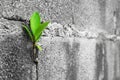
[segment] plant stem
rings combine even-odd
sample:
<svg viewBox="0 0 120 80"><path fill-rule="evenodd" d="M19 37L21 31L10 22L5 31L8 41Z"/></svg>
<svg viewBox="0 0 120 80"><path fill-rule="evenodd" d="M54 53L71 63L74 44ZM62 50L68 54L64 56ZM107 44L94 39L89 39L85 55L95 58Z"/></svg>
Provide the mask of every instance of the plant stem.
<svg viewBox="0 0 120 80"><path fill-rule="evenodd" d="M35 61L35 50L34 41L33 44L33 61Z"/></svg>
<svg viewBox="0 0 120 80"><path fill-rule="evenodd" d="M35 44L35 42L33 42L33 60L36 66L36 80L38 80L38 62L36 60L37 56L37 52Z"/></svg>

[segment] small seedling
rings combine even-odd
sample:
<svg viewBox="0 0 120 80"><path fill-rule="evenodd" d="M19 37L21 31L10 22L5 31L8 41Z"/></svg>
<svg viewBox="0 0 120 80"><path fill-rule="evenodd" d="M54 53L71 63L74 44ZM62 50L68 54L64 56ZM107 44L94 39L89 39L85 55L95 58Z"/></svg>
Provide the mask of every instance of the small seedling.
<svg viewBox="0 0 120 80"><path fill-rule="evenodd" d="M41 23L41 19L39 13L37 12L35 12L31 15L30 20L30 27L28 27L25 25L23 25L24 30L25 29L29 36L33 44L33 56L35 56L37 54L35 50L35 48L36 48L41 51L42 50L41 46L36 43L39 41L39 40L42 34L42 33L47 26L48 26L49 22L47 22Z"/></svg>

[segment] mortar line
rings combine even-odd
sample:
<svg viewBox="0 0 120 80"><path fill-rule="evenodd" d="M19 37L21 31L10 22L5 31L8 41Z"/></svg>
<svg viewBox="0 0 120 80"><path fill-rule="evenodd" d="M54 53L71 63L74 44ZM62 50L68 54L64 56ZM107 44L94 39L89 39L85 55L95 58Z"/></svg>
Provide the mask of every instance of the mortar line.
<svg viewBox="0 0 120 80"><path fill-rule="evenodd" d="M70 28L74 30L74 32L77 32L78 34L77 36L78 36L78 39L80 37L80 38L97 39L100 33L101 34L102 33L104 35L106 40L111 40L111 41L120 40L120 36L119 36L115 34L114 35L111 35L111 34L106 34L103 32L103 33L102 32L97 32L98 33L90 32L85 30L84 31L80 31L75 28L75 27L72 27L72 26ZM2 15L2 18L6 19L6 20L12 20L12 21L20 21L20 22L23 22L25 23L28 22L29 23L29 20L24 19L21 17L17 15L14 15L10 17L5 17L4 15ZM73 20L73 22L72 23L74 24L74 17L72 13L72 20ZM63 37L63 38L67 36L60 36L60 37ZM116 25L114 25L115 27ZM114 13L115 16L115 13ZM46 36L49 37L49 36ZM84 32L86 32L84 33ZM114 21L115 22L115 21ZM116 24L116 23L115 23ZM64 26L64 25L63 26ZM76 25L77 26L77 25ZM73 37L74 37L74 36Z"/></svg>

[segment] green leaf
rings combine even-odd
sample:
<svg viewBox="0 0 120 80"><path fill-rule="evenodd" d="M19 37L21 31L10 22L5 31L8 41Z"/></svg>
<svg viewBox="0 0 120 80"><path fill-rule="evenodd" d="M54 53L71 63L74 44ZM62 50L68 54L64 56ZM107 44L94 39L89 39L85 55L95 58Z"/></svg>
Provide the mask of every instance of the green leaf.
<svg viewBox="0 0 120 80"><path fill-rule="evenodd" d="M30 20L30 24L31 30L34 36L35 39L36 37L37 32L36 32L40 26L40 16L38 12L34 12L31 17Z"/></svg>
<svg viewBox="0 0 120 80"><path fill-rule="evenodd" d="M41 51L42 51L42 47L37 44L35 44L36 47Z"/></svg>
<svg viewBox="0 0 120 80"><path fill-rule="evenodd" d="M41 38L42 34L42 31L38 37L37 37L35 42L36 42Z"/></svg>
<svg viewBox="0 0 120 80"><path fill-rule="evenodd" d="M38 41L42 33L47 26L48 26L49 22L45 22L39 25L41 26L36 30L35 41Z"/></svg>
<svg viewBox="0 0 120 80"><path fill-rule="evenodd" d="M33 37L30 31L27 26L23 25L22 25L24 29L25 29L32 41L33 43Z"/></svg>

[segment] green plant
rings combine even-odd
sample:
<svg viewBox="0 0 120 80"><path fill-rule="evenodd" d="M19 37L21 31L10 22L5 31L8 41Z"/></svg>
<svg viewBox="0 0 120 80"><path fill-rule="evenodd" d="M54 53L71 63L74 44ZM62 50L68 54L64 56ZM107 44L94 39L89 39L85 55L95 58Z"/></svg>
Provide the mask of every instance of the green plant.
<svg viewBox="0 0 120 80"><path fill-rule="evenodd" d="M48 26L49 22L44 22L44 23L41 23L41 19L40 16L38 12L35 12L31 15L31 17L30 17L30 27L27 27L26 25L23 25L23 27L25 29L29 36L33 44L33 50L36 46L41 52L42 49L41 46L36 43L38 42L42 34L42 33L46 27ZM34 51L33 51L34 52ZM35 53L34 54L35 54Z"/></svg>

